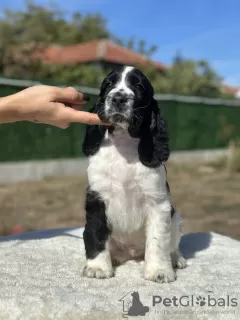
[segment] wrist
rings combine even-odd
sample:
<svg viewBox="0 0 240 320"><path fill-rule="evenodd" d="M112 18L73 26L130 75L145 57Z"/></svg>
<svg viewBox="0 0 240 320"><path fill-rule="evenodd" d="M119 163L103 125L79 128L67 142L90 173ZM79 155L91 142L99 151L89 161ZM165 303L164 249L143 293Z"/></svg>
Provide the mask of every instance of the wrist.
<svg viewBox="0 0 240 320"><path fill-rule="evenodd" d="M19 111L19 107L16 103L15 96L15 94L12 95L0 98L0 123L6 123L15 122L19 120L24 120L22 119L21 119L21 115Z"/></svg>

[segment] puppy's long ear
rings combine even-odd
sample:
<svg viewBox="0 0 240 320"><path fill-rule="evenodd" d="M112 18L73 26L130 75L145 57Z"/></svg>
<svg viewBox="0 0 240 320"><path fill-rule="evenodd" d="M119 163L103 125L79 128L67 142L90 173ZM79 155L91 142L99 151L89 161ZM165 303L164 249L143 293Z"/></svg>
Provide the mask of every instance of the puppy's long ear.
<svg viewBox="0 0 240 320"><path fill-rule="evenodd" d="M157 167L164 162L168 160L170 154L169 145L169 140L167 130L167 124L160 109L159 108L155 99L152 99L151 105L149 107L149 112L144 118L141 129L139 146L138 149L139 154L139 158L142 163L148 167L156 168Z"/></svg>
<svg viewBox="0 0 240 320"><path fill-rule="evenodd" d="M82 148L83 154L88 157L89 156L94 155L99 149L107 128L106 126L96 125L87 125L86 128L85 136L83 141ZM93 108L92 108L88 111L92 113L97 113L98 109L98 104L96 103Z"/></svg>

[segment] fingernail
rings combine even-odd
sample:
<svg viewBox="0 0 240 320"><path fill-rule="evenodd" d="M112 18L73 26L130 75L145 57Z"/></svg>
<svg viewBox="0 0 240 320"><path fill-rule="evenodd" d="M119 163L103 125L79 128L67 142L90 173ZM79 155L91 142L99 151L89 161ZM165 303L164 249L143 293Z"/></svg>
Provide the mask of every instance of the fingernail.
<svg viewBox="0 0 240 320"><path fill-rule="evenodd" d="M87 102L90 100L90 96L89 95L84 93L83 96L83 100Z"/></svg>

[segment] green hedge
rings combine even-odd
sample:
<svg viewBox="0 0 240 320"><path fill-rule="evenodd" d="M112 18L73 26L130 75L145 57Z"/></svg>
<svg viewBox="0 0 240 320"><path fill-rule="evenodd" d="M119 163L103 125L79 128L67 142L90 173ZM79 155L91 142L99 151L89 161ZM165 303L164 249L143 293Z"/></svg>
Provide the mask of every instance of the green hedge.
<svg viewBox="0 0 240 320"><path fill-rule="evenodd" d="M158 101L168 122L171 150L187 150L217 148L226 146L230 139L240 137L240 128L239 124L240 114L240 108L233 108L221 105L211 105L191 103L185 103L173 101ZM74 124L65 130L60 129L46 125L26 122L19 122L11 124L0 124L0 161L14 161L38 159L74 158L82 156L81 147L85 126L81 124ZM22 88L9 86L0 85L0 96L5 96L18 91ZM89 106L94 103L96 97L92 96Z"/></svg>
<svg viewBox="0 0 240 320"><path fill-rule="evenodd" d="M226 146L230 139L240 138L240 128L239 124L240 116L240 108L233 108L221 105L211 105L192 103L185 103L173 101L164 101L159 103L161 104L165 116L168 122L171 146L172 150L184 150L207 149L221 148Z"/></svg>

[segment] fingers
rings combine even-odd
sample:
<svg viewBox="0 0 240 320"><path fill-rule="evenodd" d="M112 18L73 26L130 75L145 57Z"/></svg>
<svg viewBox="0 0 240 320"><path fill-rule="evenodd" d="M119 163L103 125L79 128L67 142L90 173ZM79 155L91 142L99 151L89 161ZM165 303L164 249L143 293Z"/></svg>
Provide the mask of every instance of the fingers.
<svg viewBox="0 0 240 320"><path fill-rule="evenodd" d="M90 100L90 96L77 91L77 90L72 87L62 88L56 88L58 87L54 88L53 99L54 101L59 102L64 102L76 105L82 104Z"/></svg>
<svg viewBox="0 0 240 320"><path fill-rule="evenodd" d="M69 127L70 125L71 124L63 121L45 120L41 121L32 120L28 120L31 122L39 124L45 124L57 127L63 129L65 129Z"/></svg>
<svg viewBox="0 0 240 320"><path fill-rule="evenodd" d="M66 107L67 108L62 109L61 115L60 113L59 116L59 120L60 122L69 123L73 122L78 123L83 123L91 125L98 125L96 124L103 125L111 125L108 123L102 122L97 114L95 114L83 111L80 111Z"/></svg>
<svg viewBox="0 0 240 320"><path fill-rule="evenodd" d="M100 125L110 125L109 123L105 123L101 121L97 114L93 114L88 112L83 111L79 111L77 110L77 106L82 104L90 100L90 97L87 95L79 92L75 89L72 87L69 87L65 88L56 88L55 93L54 100L59 103L71 104L71 107L65 107L64 110L62 108L60 115L59 115L61 119L59 120L63 123L69 123L73 122L82 123L93 125L99 124Z"/></svg>

